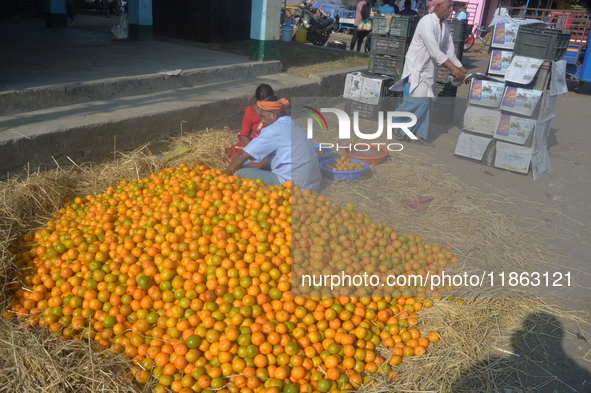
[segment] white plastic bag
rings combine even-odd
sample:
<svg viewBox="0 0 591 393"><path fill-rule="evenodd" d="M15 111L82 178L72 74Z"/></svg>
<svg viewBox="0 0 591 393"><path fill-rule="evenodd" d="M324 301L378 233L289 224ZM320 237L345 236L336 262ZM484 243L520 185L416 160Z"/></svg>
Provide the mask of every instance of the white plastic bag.
<svg viewBox="0 0 591 393"><path fill-rule="evenodd" d="M551 96L555 96L560 94L564 94L568 92L568 88L566 84L566 60L561 60L552 63L551 91Z"/></svg>
<svg viewBox="0 0 591 393"><path fill-rule="evenodd" d="M127 39L129 38L128 21L128 13L122 13L117 23L113 26L111 30L112 34L112 38L120 40Z"/></svg>

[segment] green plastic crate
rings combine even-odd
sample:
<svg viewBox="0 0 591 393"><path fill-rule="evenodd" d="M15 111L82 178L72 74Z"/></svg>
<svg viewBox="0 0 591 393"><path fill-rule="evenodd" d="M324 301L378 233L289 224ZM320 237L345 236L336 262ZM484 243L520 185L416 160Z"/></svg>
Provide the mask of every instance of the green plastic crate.
<svg viewBox="0 0 591 393"><path fill-rule="evenodd" d="M450 33L454 42L454 43L461 42L465 42L467 34L469 33L468 27L467 20L448 20L447 22L450 29Z"/></svg>
<svg viewBox="0 0 591 393"><path fill-rule="evenodd" d="M389 33L386 33L387 22L385 17L381 15L376 15L373 17L372 32L372 36L381 35L387 35L395 37L407 37L412 38L419 18L415 16L407 16L393 17L392 20Z"/></svg>
<svg viewBox="0 0 591 393"><path fill-rule="evenodd" d="M383 36L377 35L379 36L372 36L371 43L371 54L378 55L385 55L403 57L405 56L409 46L410 42L410 38L404 37L395 37Z"/></svg>
<svg viewBox="0 0 591 393"><path fill-rule="evenodd" d="M457 87L454 86L450 83L438 83L438 81L435 85L435 89L434 93L435 97L456 97L457 93Z"/></svg>
<svg viewBox="0 0 591 393"><path fill-rule="evenodd" d="M381 75L386 75L391 76L395 78L395 80L399 80L402 74L403 69L404 65L404 56L400 57L394 56L374 55L370 55L368 71L374 74Z"/></svg>
<svg viewBox="0 0 591 393"><path fill-rule="evenodd" d="M571 32L555 29L546 28L539 26L534 26L524 25L519 28L514 48L514 55L556 61L563 59L570 43Z"/></svg>
<svg viewBox="0 0 591 393"><path fill-rule="evenodd" d="M433 104L429 113L429 122L437 124L449 124L453 121L455 113L455 100L445 100L445 102L439 102L436 100Z"/></svg>

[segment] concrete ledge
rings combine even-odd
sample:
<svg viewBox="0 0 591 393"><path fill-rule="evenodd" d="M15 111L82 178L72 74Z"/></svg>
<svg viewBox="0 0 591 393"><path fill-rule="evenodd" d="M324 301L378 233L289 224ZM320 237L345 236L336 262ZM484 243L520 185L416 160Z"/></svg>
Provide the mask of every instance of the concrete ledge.
<svg viewBox="0 0 591 393"><path fill-rule="evenodd" d="M0 92L0 115L15 114L88 102L112 99L116 97L127 97L163 91L196 86L224 81L250 78L282 72L282 65L280 61L270 61L268 62L250 62L241 64L185 70L176 76L170 76L163 74L153 74L128 77L111 78L89 82L63 84L18 90Z"/></svg>
<svg viewBox="0 0 591 393"><path fill-rule="evenodd" d="M321 83L326 83L330 79L338 79L341 77L343 78L342 81L344 84L345 77L348 73L366 71L368 66L360 66L358 67L353 67L331 71L326 71L317 73L309 74L308 79Z"/></svg>
<svg viewBox="0 0 591 393"><path fill-rule="evenodd" d="M159 93L78 104L60 108L51 108L20 115L4 116L0 120L0 178L4 178L8 171L12 174L21 172L26 168L33 170L55 167L54 158L62 167L71 165L68 157L77 162L100 161L113 155L115 136L118 151L123 151L179 134L181 122L186 122L183 126L185 132L220 126L240 127L244 109L252 103L252 96L258 84L267 83L273 87L277 95L290 100L294 97L337 97L343 95L343 82L346 74L356 69L346 69L315 74L313 80L299 78L285 74L278 74L211 84Z"/></svg>

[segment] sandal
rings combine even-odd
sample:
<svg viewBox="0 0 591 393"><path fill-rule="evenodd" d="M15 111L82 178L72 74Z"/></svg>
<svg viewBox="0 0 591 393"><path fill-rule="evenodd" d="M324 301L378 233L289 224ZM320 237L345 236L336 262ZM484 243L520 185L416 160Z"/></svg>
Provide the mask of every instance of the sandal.
<svg viewBox="0 0 591 393"><path fill-rule="evenodd" d="M430 204L434 197L429 195L419 196L418 200L421 207L426 207Z"/></svg>
<svg viewBox="0 0 591 393"><path fill-rule="evenodd" d="M412 211L414 211L421 207L419 202L416 200L403 199L399 201L407 208Z"/></svg>
<svg viewBox="0 0 591 393"><path fill-rule="evenodd" d="M419 139L415 140L412 140L412 142L421 144L421 145L429 147L435 147L435 144L431 142L424 138L418 137L417 138Z"/></svg>
<svg viewBox="0 0 591 393"><path fill-rule="evenodd" d="M407 138L406 135L404 135L398 130L394 132L394 136L396 140L400 141L404 141Z"/></svg>

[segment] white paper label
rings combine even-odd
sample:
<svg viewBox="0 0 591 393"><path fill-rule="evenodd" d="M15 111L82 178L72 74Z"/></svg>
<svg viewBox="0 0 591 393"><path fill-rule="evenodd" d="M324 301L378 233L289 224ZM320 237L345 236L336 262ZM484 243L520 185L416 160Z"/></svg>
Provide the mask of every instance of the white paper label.
<svg viewBox="0 0 591 393"><path fill-rule="evenodd" d="M459 137L457 145L455 150L455 154L461 156L477 160L482 160L487 148L492 141L492 139L480 136L468 134L469 133L462 132Z"/></svg>
<svg viewBox="0 0 591 393"><path fill-rule="evenodd" d="M463 129L469 131L479 133L491 136L494 134L497 128L501 114L501 112L497 110L488 109L472 106L468 106L464 116L464 122Z"/></svg>
<svg viewBox="0 0 591 393"><path fill-rule="evenodd" d="M542 95L542 91L532 90L508 86L505 91L500 109L502 110L527 116L531 116L534 112Z"/></svg>
<svg viewBox="0 0 591 393"><path fill-rule="evenodd" d="M496 167L514 171L524 173L528 173L531 156L531 148L528 148L502 142L497 142L496 147L497 151L494 166Z"/></svg>
<svg viewBox="0 0 591 393"><path fill-rule="evenodd" d="M496 75L505 75L509 66L510 66L513 54L513 51L493 50L491 53L489 64L489 69L488 73Z"/></svg>
<svg viewBox="0 0 591 393"><path fill-rule="evenodd" d="M515 44L516 39L519 27L519 25L510 23L497 23L494 29L492 42L490 47L496 48L513 49Z"/></svg>
<svg viewBox="0 0 591 393"><path fill-rule="evenodd" d="M469 98L469 104L472 104L490 107L498 108L502 100L504 89L504 84L496 82L473 79L471 83Z"/></svg>
<svg viewBox="0 0 591 393"><path fill-rule="evenodd" d="M544 60L531 58L520 56L514 56L505 74L505 81L526 85L532 82L539 69L544 62Z"/></svg>
<svg viewBox="0 0 591 393"><path fill-rule="evenodd" d="M552 172L553 168L548 154L547 147L544 147L541 151L534 153L531 158L532 169L533 179L535 180L547 173Z"/></svg>
<svg viewBox="0 0 591 393"><path fill-rule="evenodd" d="M502 114L499 121L497 129L494 135L495 139L499 139L522 145L524 145L534 129L536 122L535 120L529 119L503 114Z"/></svg>
<svg viewBox="0 0 591 393"><path fill-rule="evenodd" d="M568 88L566 84L566 60L561 60L556 62L552 62L552 67L551 90L551 95L554 96L561 94L564 94L568 92Z"/></svg>

